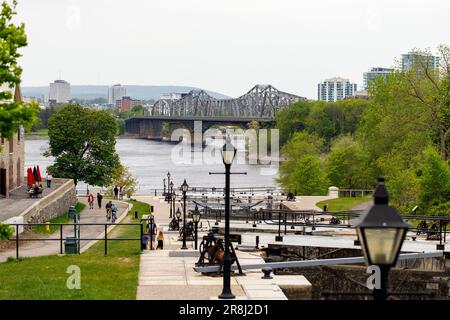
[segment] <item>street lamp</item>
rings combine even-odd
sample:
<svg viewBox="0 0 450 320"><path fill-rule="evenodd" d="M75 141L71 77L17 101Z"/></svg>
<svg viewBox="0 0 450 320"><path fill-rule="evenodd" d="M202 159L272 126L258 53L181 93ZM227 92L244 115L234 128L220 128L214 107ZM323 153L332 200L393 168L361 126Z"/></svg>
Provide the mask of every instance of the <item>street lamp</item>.
<svg viewBox="0 0 450 320"><path fill-rule="evenodd" d="M188 249L186 245L186 203L186 194L188 190L189 187L185 179L183 183L181 186L181 190L183 193L183 244L181 248L182 249Z"/></svg>
<svg viewBox="0 0 450 320"><path fill-rule="evenodd" d="M225 240L225 252L224 259L223 282L223 290L219 297L221 299L231 299L235 298L231 291L231 264L230 241L229 237L230 227L230 173L231 165L235 157L237 150L232 144L229 137L221 150L223 162L225 166Z"/></svg>
<svg viewBox="0 0 450 320"><path fill-rule="evenodd" d="M163 178L163 196L167 195L166 194L166 180L167 179Z"/></svg>
<svg viewBox="0 0 450 320"><path fill-rule="evenodd" d="M170 191L169 187L170 185L170 181L171 183L170 179L171 175L169 171L167 174L167 182L168 194Z"/></svg>
<svg viewBox="0 0 450 320"><path fill-rule="evenodd" d="M175 215L177 219L178 223L178 231L180 227L180 223L181 213L180 208L178 207Z"/></svg>
<svg viewBox="0 0 450 320"><path fill-rule="evenodd" d="M171 195L173 192L173 188L174 184L172 180L170 183L170 191Z"/></svg>
<svg viewBox="0 0 450 320"><path fill-rule="evenodd" d="M174 191L171 195L171 210L170 214L171 212L170 218L172 218L175 212L176 195L176 194Z"/></svg>
<svg viewBox="0 0 450 320"><path fill-rule="evenodd" d="M197 250L198 246L198 224L201 218L201 214L199 210L198 211L198 206L196 205L194 210L192 213L192 219L195 225L195 250Z"/></svg>
<svg viewBox="0 0 450 320"><path fill-rule="evenodd" d="M395 266L399 254L409 226L400 216L395 208L389 205L389 195L385 186L384 178L380 177L376 188L374 192L374 204L370 209L361 222L356 226L357 232L365 258L367 265L376 265L380 268L381 276L380 288L373 289L374 300L386 300L387 296L387 286L388 274L391 267Z"/></svg>

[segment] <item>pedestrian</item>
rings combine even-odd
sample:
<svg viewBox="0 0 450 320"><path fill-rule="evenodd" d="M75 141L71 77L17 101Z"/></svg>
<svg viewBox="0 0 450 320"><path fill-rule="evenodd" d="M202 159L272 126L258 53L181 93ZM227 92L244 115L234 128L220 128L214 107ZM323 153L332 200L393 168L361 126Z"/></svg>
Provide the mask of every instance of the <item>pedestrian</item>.
<svg viewBox="0 0 450 320"><path fill-rule="evenodd" d="M47 188L51 188L52 175L47 171L46 181L47 185Z"/></svg>
<svg viewBox="0 0 450 320"><path fill-rule="evenodd" d="M117 218L117 206L115 204L111 204L111 217L112 223L116 223L115 222Z"/></svg>
<svg viewBox="0 0 450 320"><path fill-rule="evenodd" d="M120 186L119 191L119 199L122 200L123 200L122 186Z"/></svg>
<svg viewBox="0 0 450 320"><path fill-rule="evenodd" d="M94 197L92 193L90 193L88 197L89 208L92 209L94 209Z"/></svg>
<svg viewBox="0 0 450 320"><path fill-rule="evenodd" d="M117 186L115 186L114 191L114 199L117 200L118 200L118 196L119 190Z"/></svg>
<svg viewBox="0 0 450 320"><path fill-rule="evenodd" d="M39 187L38 184L35 184L34 187L34 197L37 198L38 198L39 191Z"/></svg>
<svg viewBox="0 0 450 320"><path fill-rule="evenodd" d="M105 209L106 207L106 216L108 222L111 218L112 214L112 201L110 201L106 204Z"/></svg>
<svg viewBox="0 0 450 320"><path fill-rule="evenodd" d="M97 193L97 197L98 207L101 209L102 202L103 196L99 193Z"/></svg>
<svg viewBox="0 0 450 320"><path fill-rule="evenodd" d="M157 248L155 249L159 249L163 250L164 235L163 234L162 230L160 230L157 237Z"/></svg>

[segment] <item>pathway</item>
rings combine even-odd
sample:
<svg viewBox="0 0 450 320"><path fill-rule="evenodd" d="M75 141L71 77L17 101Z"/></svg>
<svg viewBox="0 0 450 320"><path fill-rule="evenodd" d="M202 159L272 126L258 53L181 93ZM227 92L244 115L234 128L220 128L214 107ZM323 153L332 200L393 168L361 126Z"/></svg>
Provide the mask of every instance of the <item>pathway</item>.
<svg viewBox="0 0 450 320"><path fill-rule="evenodd" d="M14 190L10 193L8 198L0 198L0 206L2 209L0 213L0 221L4 221L8 219L13 217L18 216L27 209L34 204L58 189L63 183L56 181L52 181L51 188L47 188L44 181L44 187L43 192L38 199L34 198L30 198L27 192L27 186L23 186L18 188Z"/></svg>
<svg viewBox="0 0 450 320"><path fill-rule="evenodd" d="M193 249L193 242L187 241L188 250L180 250L181 244L178 231L168 232L169 212L169 206L162 197L146 196L135 196L136 200L148 203L154 206L155 223L163 228L165 237L164 250L145 251L141 256L137 295L137 300L151 300L155 299L162 300L203 300L216 299L221 292L224 279L220 276L207 276L197 273L193 269L199 257L199 252ZM234 276L231 280L232 292L240 299L268 299L272 300L279 299L283 300L287 299L279 285L292 288L300 288L307 291L312 285L302 276L274 276L272 280L261 279L262 272L257 270L247 272L245 276ZM243 264L264 263L263 259L256 253L253 254L237 251L239 261ZM200 239L205 233L202 230L199 235Z"/></svg>
<svg viewBox="0 0 450 320"><path fill-rule="evenodd" d="M60 241L52 240L46 241L33 241L21 242L19 248L19 257L30 257L55 255L60 253ZM106 223L106 212L104 208L100 209L96 206L91 210L88 206L86 197L79 197L78 201L86 204L86 208L80 213L80 223ZM81 235L81 238L88 238L92 239L96 238L100 238L104 236L104 225L99 225L97 226L82 226L80 231ZM118 206L118 216L117 223L127 216L129 205L124 202L112 201ZM0 252L0 262L5 262L10 257L16 257L16 248ZM84 252L97 241L95 240L91 240L89 241L81 241L80 251ZM58 230L50 235L45 234L39 235L39 238L47 238L58 239L60 235ZM73 236L73 228L71 226L63 228L63 237ZM110 226L108 232L114 227L115 226Z"/></svg>

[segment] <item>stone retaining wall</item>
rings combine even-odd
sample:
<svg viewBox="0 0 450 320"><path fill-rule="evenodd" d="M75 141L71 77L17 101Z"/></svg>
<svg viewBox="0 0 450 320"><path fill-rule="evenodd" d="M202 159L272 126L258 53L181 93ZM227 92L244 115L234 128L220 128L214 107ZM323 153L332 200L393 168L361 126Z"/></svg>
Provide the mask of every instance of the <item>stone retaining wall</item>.
<svg viewBox="0 0 450 320"><path fill-rule="evenodd" d="M295 268L277 271L276 274L283 275L287 274L291 275L296 274L306 277L312 284L312 299L324 299L321 293L325 291L338 292L369 292L366 286L366 281L369 276L366 272L366 266L361 266L344 265L342 266L321 266L305 268ZM431 299L445 299L449 299L449 283L450 275L449 271L443 272L418 270L404 269L392 269L389 275L389 286L388 291L393 292L433 292L436 296ZM298 299L303 293L293 290L285 292L288 299ZM345 299L358 300L366 298L361 296L332 296L328 299ZM430 297L426 296L396 296L395 299L430 299Z"/></svg>
<svg viewBox="0 0 450 320"><path fill-rule="evenodd" d="M74 183L72 179L58 179L54 178L52 182L59 183L63 183L60 187L34 204L21 214L25 223L43 223L61 215L68 210L69 207L77 203L76 191Z"/></svg>

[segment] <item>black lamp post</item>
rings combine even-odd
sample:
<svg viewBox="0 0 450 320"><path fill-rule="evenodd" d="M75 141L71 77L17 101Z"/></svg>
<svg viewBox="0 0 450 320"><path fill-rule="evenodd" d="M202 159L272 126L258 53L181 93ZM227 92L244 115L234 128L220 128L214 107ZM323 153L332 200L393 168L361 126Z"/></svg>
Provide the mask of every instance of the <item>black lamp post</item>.
<svg viewBox="0 0 450 320"><path fill-rule="evenodd" d="M167 179L163 178L163 196L167 195L166 194L166 180Z"/></svg>
<svg viewBox="0 0 450 320"><path fill-rule="evenodd" d="M198 224L201 218L201 214L199 210L198 211L198 206L196 205L194 210L192 213L192 217L195 227L195 250L199 249L198 248Z"/></svg>
<svg viewBox="0 0 450 320"><path fill-rule="evenodd" d="M384 177L378 178L378 184L374 192L374 204L370 209L364 218L356 227L358 235L367 265L376 265L380 268L381 276L380 288L373 289L373 295L375 300L386 300L388 295L387 288L389 269L395 265L409 226L400 216L395 208L389 205L389 195L385 186Z"/></svg>
<svg viewBox="0 0 450 320"><path fill-rule="evenodd" d="M169 171L167 174L167 192L170 193L170 186L171 182L170 179L171 175Z"/></svg>
<svg viewBox="0 0 450 320"><path fill-rule="evenodd" d="M178 207L176 212L175 215L177 219L178 223L178 231L180 227L180 221L181 215L182 215L179 207Z"/></svg>
<svg viewBox="0 0 450 320"><path fill-rule="evenodd" d="M183 193L183 244L181 248L182 250L188 249L186 245L186 202L186 194L188 190L189 187L185 179L183 183L181 186L181 190Z"/></svg>
<svg viewBox="0 0 450 320"><path fill-rule="evenodd" d="M235 157L237 151L235 147L231 143L231 142L228 138L221 151L222 155L223 162L225 166L225 252L224 259L223 282L223 290L219 297L221 299L231 299L235 298L231 291L231 263L230 242L229 236L230 220L230 173L231 165Z"/></svg>
<svg viewBox="0 0 450 320"><path fill-rule="evenodd" d="M172 218L174 216L175 212L175 206L176 198L176 194L174 191L171 195L171 207L170 218Z"/></svg>

